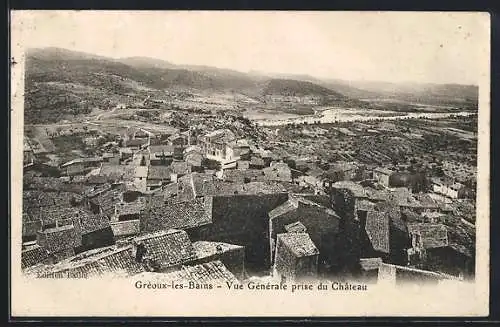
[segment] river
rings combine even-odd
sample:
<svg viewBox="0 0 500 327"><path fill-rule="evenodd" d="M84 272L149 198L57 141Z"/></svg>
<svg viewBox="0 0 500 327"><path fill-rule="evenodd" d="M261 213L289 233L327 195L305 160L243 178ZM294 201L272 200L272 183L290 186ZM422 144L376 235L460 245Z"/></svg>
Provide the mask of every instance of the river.
<svg viewBox="0 0 500 327"><path fill-rule="evenodd" d="M376 110L352 109L334 108L336 109L328 109L315 115L308 115L291 118L280 118L278 113L275 119L258 119L254 120L258 126L277 126L291 124L313 124L318 122L323 124L339 122L355 122L375 120L395 120L415 118L426 119L438 119L447 118L451 116L463 116L465 117L477 114L473 112L437 112L432 113L426 112L400 112Z"/></svg>

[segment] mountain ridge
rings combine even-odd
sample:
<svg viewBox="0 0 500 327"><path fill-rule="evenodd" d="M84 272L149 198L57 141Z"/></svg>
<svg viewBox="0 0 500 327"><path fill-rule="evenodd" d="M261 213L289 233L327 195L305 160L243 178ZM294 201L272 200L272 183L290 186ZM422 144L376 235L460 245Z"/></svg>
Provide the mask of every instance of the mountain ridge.
<svg viewBox="0 0 500 327"><path fill-rule="evenodd" d="M26 52L25 97L25 112L27 121L37 121L37 117L51 111L49 120L61 119L75 113L88 113L95 107L105 109L113 106L114 102L121 101L128 94L133 93L143 96L148 92L178 91L223 92L239 93L262 102L266 96L312 96L321 98L320 104L325 104L324 99L334 102L365 105L360 99L377 99L381 98L409 102L466 104L472 106L477 102L477 87L457 84L414 84L398 85L388 82L361 83L357 82L349 82L337 79L320 79L312 76L287 74L263 75L255 71L247 73L230 69L196 65L178 65L162 59L143 57L112 58L61 48L49 47L47 48L31 48Z"/></svg>

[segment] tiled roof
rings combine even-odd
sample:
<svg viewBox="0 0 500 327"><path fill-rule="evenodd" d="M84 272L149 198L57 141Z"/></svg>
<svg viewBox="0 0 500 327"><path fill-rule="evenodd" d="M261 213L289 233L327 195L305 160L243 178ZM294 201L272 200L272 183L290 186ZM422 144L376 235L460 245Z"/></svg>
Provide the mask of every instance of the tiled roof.
<svg viewBox="0 0 500 327"><path fill-rule="evenodd" d="M135 166L108 164L106 163L101 166L99 173L100 176L105 176L113 178L119 178L129 180L133 179L135 176Z"/></svg>
<svg viewBox="0 0 500 327"><path fill-rule="evenodd" d="M385 175L389 175L393 173L393 171L389 169L381 167L377 167L379 168L374 169L374 172L377 172Z"/></svg>
<svg viewBox="0 0 500 327"><path fill-rule="evenodd" d="M243 169L241 170L249 169L250 165L250 161L246 160L239 160L237 163L237 169Z"/></svg>
<svg viewBox="0 0 500 327"><path fill-rule="evenodd" d="M291 197L297 197L305 199L321 205L328 208L331 208L331 200L329 195L324 194L318 195L320 194L308 193L293 193L295 194L290 194Z"/></svg>
<svg viewBox="0 0 500 327"><path fill-rule="evenodd" d="M226 282L231 282L239 285L239 282L233 274L223 265L221 261L212 261L214 262L205 263L193 266L186 266L182 267L182 271L183 270L188 281L193 281L197 283L206 283L210 282L219 285Z"/></svg>
<svg viewBox="0 0 500 327"><path fill-rule="evenodd" d="M264 175L266 176L266 180L281 180L285 178L291 179L291 170L286 163L277 163L271 164L271 166L263 169Z"/></svg>
<svg viewBox="0 0 500 327"><path fill-rule="evenodd" d="M39 220L43 226L56 223L57 222L61 222L65 220L82 216L86 215L87 213L79 208L66 206L50 206L52 207L33 208L28 210L27 214L32 217L33 220Z"/></svg>
<svg viewBox="0 0 500 327"><path fill-rule="evenodd" d="M417 223L413 224L408 224L408 229L409 233L414 234L420 234L422 244L424 248L430 248L443 247L448 245L448 231L446 226L442 224Z"/></svg>
<svg viewBox="0 0 500 327"><path fill-rule="evenodd" d="M388 201L390 202L380 202L376 204L376 210L385 213L389 218L389 222L391 227L400 231L404 233L408 233L407 224L403 218L402 211L406 208L401 209L396 203Z"/></svg>
<svg viewBox="0 0 500 327"><path fill-rule="evenodd" d="M464 245L453 243L454 244L449 244L449 247L462 254L468 257L473 257L474 255L472 251Z"/></svg>
<svg viewBox="0 0 500 327"><path fill-rule="evenodd" d="M27 179L23 179L23 184L25 189L46 190L58 191L64 188L64 183L62 179L53 177L34 177Z"/></svg>
<svg viewBox="0 0 500 327"><path fill-rule="evenodd" d="M100 185L108 183L110 180L111 179L106 176L94 175L90 175L86 177L85 183L89 184L93 184Z"/></svg>
<svg viewBox="0 0 500 327"><path fill-rule="evenodd" d="M140 233L140 220L136 219L138 220L132 220L113 222L110 224L114 235L119 237L124 236L136 235Z"/></svg>
<svg viewBox="0 0 500 327"><path fill-rule="evenodd" d="M81 236L78 232L74 225L67 225L48 229L38 232L39 236L39 245L43 247L51 253L60 251L65 249L77 247L81 245Z"/></svg>
<svg viewBox="0 0 500 327"><path fill-rule="evenodd" d="M145 138L144 139L140 138L134 138L136 139L131 139L127 140L124 142L126 146L140 146L145 144L149 141Z"/></svg>
<svg viewBox="0 0 500 327"><path fill-rule="evenodd" d="M374 210L375 206L375 204L374 203L364 199L362 199L356 203L357 207L356 206L357 210L369 211Z"/></svg>
<svg viewBox="0 0 500 327"><path fill-rule="evenodd" d="M134 238L134 243L143 244L146 250L146 257L154 262L161 267L170 267L175 266L196 258L196 253L186 232L181 230L170 230L166 231L162 231L141 236Z"/></svg>
<svg viewBox="0 0 500 327"><path fill-rule="evenodd" d="M93 157L95 158L80 158L72 160L61 165L61 167L64 167L69 166L73 164L82 163L98 163L102 161L102 159L98 157Z"/></svg>
<svg viewBox="0 0 500 327"><path fill-rule="evenodd" d="M356 169L356 165L354 163L348 162L338 162L333 165L332 169L336 171L350 171Z"/></svg>
<svg viewBox="0 0 500 327"><path fill-rule="evenodd" d="M180 175L184 175L190 173L191 170L189 166L186 162L180 161L179 162L175 161L171 163L172 164L168 167L170 168L172 173Z"/></svg>
<svg viewBox="0 0 500 327"><path fill-rule="evenodd" d="M150 166L149 169L147 179L162 180L170 180L172 171L170 167L162 166Z"/></svg>
<svg viewBox="0 0 500 327"><path fill-rule="evenodd" d="M322 176L325 172L322 169L318 168L312 168L314 169L310 169L305 173L309 176L317 177L318 178Z"/></svg>
<svg viewBox="0 0 500 327"><path fill-rule="evenodd" d="M24 213L23 212L22 232L22 236L36 236L37 232L41 230L42 225L40 220L33 220L28 214Z"/></svg>
<svg viewBox="0 0 500 327"><path fill-rule="evenodd" d="M147 210L144 215L143 227L145 231L154 231L166 229L187 229L201 226L212 223L209 198L199 198L188 201L164 203L159 205L150 206Z"/></svg>
<svg viewBox="0 0 500 327"><path fill-rule="evenodd" d="M135 261L130 253L131 247L126 247L116 248L110 247L85 256L87 252L81 254L73 258L68 259L56 265L40 269L39 274L41 278L86 278L98 276L111 273L115 275L129 276L137 274L144 271L143 267Z"/></svg>
<svg viewBox="0 0 500 327"><path fill-rule="evenodd" d="M434 184L442 185L443 183L440 178L435 177L432 177L428 180L432 181L430 182Z"/></svg>
<svg viewBox="0 0 500 327"><path fill-rule="evenodd" d="M220 143L225 144L223 143L228 143L235 140L236 138L235 134L231 131L228 129L220 129L222 130L217 130L209 133L203 136L202 137L203 140L208 140L209 142L216 143Z"/></svg>
<svg viewBox="0 0 500 327"><path fill-rule="evenodd" d="M64 183L61 189L62 190L68 192L76 193L78 194L82 194L86 187L87 186L83 183L69 182L65 183Z"/></svg>
<svg viewBox="0 0 500 327"><path fill-rule="evenodd" d="M250 159L250 165L257 166L264 166L265 164L264 160L262 158L256 157L255 156Z"/></svg>
<svg viewBox="0 0 500 327"><path fill-rule="evenodd" d="M98 214L94 215L89 215L83 216L80 222L81 226L81 233L83 234L87 234L95 231L104 229L110 227L110 222L108 216L101 214Z"/></svg>
<svg viewBox="0 0 500 327"><path fill-rule="evenodd" d="M327 214L340 220L340 218L335 211L316 202L309 200L297 195L291 195L288 200L288 201L270 211L269 214L270 219L273 219L279 216L286 214L295 210L301 210L301 207L314 207L322 211Z"/></svg>
<svg viewBox="0 0 500 327"><path fill-rule="evenodd" d="M383 212L369 211L367 214L365 229L366 232L374 250L386 253L390 253L389 232L389 218Z"/></svg>
<svg viewBox="0 0 500 327"><path fill-rule="evenodd" d="M382 259L380 258L361 258L360 261L360 265L362 270L367 271L374 270L378 270L379 267L382 262Z"/></svg>
<svg viewBox="0 0 500 327"><path fill-rule="evenodd" d="M38 207L51 206L55 205L55 201L54 201L57 196L58 192L52 192L36 190L23 190L23 208L29 208Z"/></svg>
<svg viewBox="0 0 500 327"><path fill-rule="evenodd" d="M49 254L46 249L43 248L37 245L29 249L21 251L21 265L23 270L27 267L33 266L43 261L47 258Z"/></svg>
<svg viewBox="0 0 500 327"><path fill-rule="evenodd" d="M413 196L407 189L403 188L399 188L399 189L393 192L391 192L388 198L388 201L392 202L400 206L405 207L411 207L418 208L422 207L420 202L413 197Z"/></svg>
<svg viewBox="0 0 500 327"><path fill-rule="evenodd" d="M246 183L233 183L215 180L214 176L207 174L192 173L178 179L178 182L170 184L164 187L163 191L165 199L172 198L176 198L180 201L185 201L200 197L220 195L247 194L265 194L286 193L287 191L285 187L280 183L276 182L268 182L258 181Z"/></svg>
<svg viewBox="0 0 500 327"><path fill-rule="evenodd" d="M197 258L205 258L219 254L225 253L232 250L239 249L244 249L243 246L225 243L220 242L204 241L197 241L192 244L195 250Z"/></svg>
<svg viewBox="0 0 500 327"><path fill-rule="evenodd" d="M454 190L459 190L465 187L463 184L457 182L453 184L449 187Z"/></svg>
<svg viewBox="0 0 500 327"><path fill-rule="evenodd" d="M91 199L92 202L103 210L103 213L109 216L113 214L114 212L114 205L118 202L120 201L121 195L121 191L118 189L114 189L106 192L104 192Z"/></svg>
<svg viewBox="0 0 500 327"><path fill-rule="evenodd" d="M133 152L133 150L129 148L124 147L120 147L122 148L119 148L119 153L121 154L125 153L126 154L132 154Z"/></svg>
<svg viewBox="0 0 500 327"><path fill-rule="evenodd" d="M53 194L54 198L55 205L59 205L64 206L64 205L68 206L70 205L73 198L79 194L71 192L67 192L61 191L63 192L58 192L57 194Z"/></svg>
<svg viewBox="0 0 500 327"><path fill-rule="evenodd" d="M201 154L201 150L202 151L200 147L195 145L190 145L184 150L184 154L194 153Z"/></svg>
<svg viewBox="0 0 500 327"><path fill-rule="evenodd" d="M319 251L307 233L283 233L277 235L277 242L282 242L285 247L292 251L296 257L302 257L314 255L319 254Z"/></svg>
<svg viewBox="0 0 500 327"><path fill-rule="evenodd" d="M28 267L23 271L26 276L34 277L39 278L66 278L70 276L68 272L69 268L67 264L63 266L60 262L54 265L52 264L38 264L34 266Z"/></svg>
<svg viewBox="0 0 500 327"><path fill-rule="evenodd" d="M433 208L437 209L439 206L438 204L433 198L426 194L423 194L419 196L418 199L420 202L422 207Z"/></svg>
<svg viewBox="0 0 500 327"><path fill-rule="evenodd" d="M105 267L105 272L113 272L124 271L129 275L133 275L138 273L144 271L143 267L137 263L130 253L130 247L123 247L125 248L120 248L110 253L103 254L97 257L97 261Z"/></svg>
<svg viewBox="0 0 500 327"><path fill-rule="evenodd" d="M174 151L174 147L170 145L152 145L148 147L151 154L157 154L161 155L163 153L166 155L172 155Z"/></svg>
<svg viewBox="0 0 500 327"><path fill-rule="evenodd" d="M212 195L220 195L243 194L268 194L283 193L287 193L286 188L280 183L276 182L260 181L255 181L257 182L252 182L241 184L218 182L215 183L215 188L216 192Z"/></svg>
<svg viewBox="0 0 500 327"><path fill-rule="evenodd" d="M298 202L296 201L288 200L279 206L270 211L268 215L269 215L270 219L272 219L293 211L298 209Z"/></svg>
<svg viewBox="0 0 500 327"><path fill-rule="evenodd" d="M50 253L51 257L51 259L55 259L56 262L61 262L59 261L65 260L75 255L75 251L73 247L69 247L71 248L66 248L57 252L54 252Z"/></svg>
<svg viewBox="0 0 500 327"><path fill-rule="evenodd" d="M98 186L93 186L86 188L84 192L84 196L89 197L87 198L92 198L110 190L111 190L112 186L111 184L105 183L107 184L96 185Z"/></svg>
<svg viewBox="0 0 500 327"><path fill-rule="evenodd" d="M227 181L231 181L235 183L244 183L247 178L248 180L249 181L255 181L262 180L264 176L264 172L262 170L252 169L241 170L237 169L231 169L233 170L228 170L224 171L224 180Z"/></svg>
<svg viewBox="0 0 500 327"><path fill-rule="evenodd" d="M410 223L420 222L424 221L424 217L408 209L404 209L401 211L402 215L403 216L404 216L407 222Z"/></svg>
<svg viewBox="0 0 500 327"><path fill-rule="evenodd" d="M238 139L238 140L231 142L231 144L232 146L241 147L249 148L250 146L249 141L246 139Z"/></svg>
<svg viewBox="0 0 500 327"><path fill-rule="evenodd" d="M367 194L364 188L360 184L350 181L337 181L339 182L335 182L332 186L333 188L342 189L347 189L351 191L354 195L356 197L367 197Z"/></svg>
<svg viewBox="0 0 500 327"><path fill-rule="evenodd" d="M285 225L285 230L290 233L293 232L306 232L307 230L307 228L299 221L295 222L287 225Z"/></svg>
<svg viewBox="0 0 500 327"><path fill-rule="evenodd" d="M192 152L184 155L184 160L189 164L195 166L201 166L202 163L204 158L202 154L194 152Z"/></svg>
<svg viewBox="0 0 500 327"><path fill-rule="evenodd" d="M151 192L156 191L154 192L159 192L161 191L162 181L160 180L150 180L149 178L146 182L147 187L158 187L155 189L149 191Z"/></svg>
<svg viewBox="0 0 500 327"><path fill-rule="evenodd" d="M177 197L178 193L178 183L174 183L166 185L162 188L162 191L164 199L173 198L173 197Z"/></svg>
<svg viewBox="0 0 500 327"><path fill-rule="evenodd" d="M184 140L187 140L187 137L185 135L177 134L173 134L168 137L168 140L173 141L180 138Z"/></svg>
<svg viewBox="0 0 500 327"><path fill-rule="evenodd" d="M110 152L106 152L102 154L102 158L112 158L116 155L115 154Z"/></svg>
<svg viewBox="0 0 500 327"><path fill-rule="evenodd" d="M190 176L190 180L195 196L201 196L214 195L215 191L214 180L214 176L206 174L193 173L188 176Z"/></svg>
<svg viewBox="0 0 500 327"><path fill-rule="evenodd" d="M430 271L423 270L410 267L396 265L385 263L380 263L379 269L383 267L384 270L390 270L396 273L396 277L397 279L400 273L410 273L414 276L419 275L423 277L431 278L437 280L454 279L456 280L457 278L453 276L447 274Z"/></svg>
<svg viewBox="0 0 500 327"><path fill-rule="evenodd" d="M373 188L369 187L365 189L365 190L369 199L375 201L388 201L390 197L390 192L385 190L380 190Z"/></svg>
<svg viewBox="0 0 500 327"><path fill-rule="evenodd" d="M148 280L159 281L166 283L175 282L189 282L191 281L200 284L210 283L216 285L221 285L227 282L235 284L239 284L239 282L233 274L226 268L219 260L192 266L183 266L178 270L164 274L152 273L145 273L137 275L136 277Z"/></svg>
<svg viewBox="0 0 500 327"><path fill-rule="evenodd" d="M141 214L145 209L146 211L146 202L143 198L139 198L139 199L133 202L120 202L115 204L115 208L116 214L119 216L130 215L137 215Z"/></svg>
<svg viewBox="0 0 500 327"><path fill-rule="evenodd" d="M152 206L159 206L165 204L165 198L160 194L154 194L146 198L146 201L147 205ZM169 185L173 185L175 184L171 184Z"/></svg>

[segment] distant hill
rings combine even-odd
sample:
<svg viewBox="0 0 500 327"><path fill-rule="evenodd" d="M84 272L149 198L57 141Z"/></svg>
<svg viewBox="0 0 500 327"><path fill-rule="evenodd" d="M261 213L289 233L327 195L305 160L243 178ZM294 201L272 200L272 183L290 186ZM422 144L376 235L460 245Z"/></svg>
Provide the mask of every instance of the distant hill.
<svg viewBox="0 0 500 327"><path fill-rule="evenodd" d="M306 81L295 80L289 79L272 79L267 82L263 90L263 95L271 95L294 96L312 96L331 97L335 97L341 99L345 98L344 95L331 89Z"/></svg>
<svg viewBox="0 0 500 327"><path fill-rule="evenodd" d="M275 75L256 72L244 73L229 69L191 65L177 65L164 60L145 57L133 57L116 59L57 48L29 49L26 56L25 91L25 119L27 123L53 122L64 119L70 119L76 115L88 114L95 107L106 110L127 99L128 95L135 94L140 97L163 90L231 92L248 96L258 100L267 95L300 96L312 95L327 99L331 103L354 106L367 107L367 103L356 99L392 99L400 101L429 103L477 105L477 87L464 85L404 84L369 82L349 82L332 79L325 80L305 75Z"/></svg>
<svg viewBox="0 0 500 327"><path fill-rule="evenodd" d="M26 59L25 88L25 119L27 123L37 123L52 122L90 113L92 109L97 107L105 110L124 100L127 94L138 94L169 89L223 90L228 87L253 86L253 81L230 78L217 78L212 75L180 68L173 65L170 69L167 62L145 58L126 58L124 61L56 48L45 49L32 49L27 52Z"/></svg>
<svg viewBox="0 0 500 327"><path fill-rule="evenodd" d="M230 70L204 66L181 66L172 64L164 60L142 57L134 57L115 59L56 48L46 48L42 49L31 49L27 52L25 82L26 89L25 104L25 114L26 122L31 123L51 122L70 118L75 115L90 113L93 108L108 109L125 99L128 94L145 94L166 89L210 91L229 91L257 98L273 93L280 94L311 94L340 97L337 92L311 83L298 81L273 79L267 77Z"/></svg>
<svg viewBox="0 0 500 327"><path fill-rule="evenodd" d="M223 89L230 86L232 81L228 81L222 76L218 78L214 75L187 69L170 64L162 60L139 57L126 58L118 60L59 49L48 48L50 49L35 49L27 53L27 79L42 82L71 79L69 82L79 82L89 85L95 86L96 81L91 80L95 74L110 76L115 76L125 79L131 79L144 86L160 90L172 87L182 87L200 89ZM245 84L252 85L252 80L246 79ZM108 81L114 87L115 82Z"/></svg>
<svg viewBox="0 0 500 327"><path fill-rule="evenodd" d="M109 58L88 53L84 52L75 51L62 48L52 47L48 47L44 48L32 48L28 49L26 54L28 58L34 59L54 61L61 60L80 60L84 59L89 60L93 59L96 60L108 60Z"/></svg>
<svg viewBox="0 0 500 327"><path fill-rule="evenodd" d="M25 69L25 122L30 123L39 123L56 121L80 114L89 114L94 107L101 107L105 109L112 105L111 101L124 93L134 89L125 82L125 76L133 76L137 74L134 69L126 65L108 60L102 57L55 48L47 49L32 49L27 52Z"/></svg>
<svg viewBox="0 0 500 327"><path fill-rule="evenodd" d="M477 106L478 98L478 87L473 85L447 84L417 83L400 83L355 81L350 84L359 90L368 92L364 97L370 99L381 98L385 98L410 102L415 102L433 105L466 105Z"/></svg>
<svg viewBox="0 0 500 327"><path fill-rule="evenodd" d="M418 83L399 83L375 81L347 81L339 79L324 79L318 78L308 75L301 75L279 74L280 78L308 81L322 86L335 91L351 98L372 100L383 99L391 99L396 101L415 102L432 105L458 105L468 104L477 106L478 96L478 87L474 85L452 84Z"/></svg>
<svg viewBox="0 0 500 327"><path fill-rule="evenodd" d="M126 57L128 58L123 58L116 60L118 61L129 66L137 68L153 68L151 67L167 69L176 68L175 65L169 62L164 60L146 57Z"/></svg>

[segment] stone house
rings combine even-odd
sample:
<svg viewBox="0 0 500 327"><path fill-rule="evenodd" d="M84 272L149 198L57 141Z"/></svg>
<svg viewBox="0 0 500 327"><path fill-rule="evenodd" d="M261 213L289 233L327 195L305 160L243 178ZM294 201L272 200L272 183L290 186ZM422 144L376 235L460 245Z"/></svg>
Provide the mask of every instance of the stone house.
<svg viewBox="0 0 500 327"><path fill-rule="evenodd" d="M320 251L317 248L307 233L299 232L294 232L290 233L285 233L277 234L276 239L275 259L274 264L273 275L288 282L306 281L316 279L318 275L318 260Z"/></svg>

